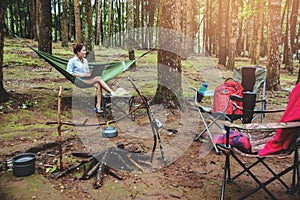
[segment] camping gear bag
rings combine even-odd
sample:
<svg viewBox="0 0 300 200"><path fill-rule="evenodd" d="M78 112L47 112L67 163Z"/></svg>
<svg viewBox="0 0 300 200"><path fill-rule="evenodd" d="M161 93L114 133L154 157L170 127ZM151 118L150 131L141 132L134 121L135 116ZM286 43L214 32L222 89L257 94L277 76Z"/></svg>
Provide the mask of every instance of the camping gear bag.
<svg viewBox="0 0 300 200"><path fill-rule="evenodd" d="M224 83L216 87L216 88L214 92L214 99L213 106L212 108L213 112L224 112L224 110L226 114L233 114L237 115L242 114L242 110L240 109L233 110L234 108L233 103L235 103L238 107L242 108L243 105L242 102L231 100L230 101L226 110L226 107L230 97L230 95L237 95L241 97L243 96L243 89L242 85L238 82L231 79L226 79Z"/></svg>

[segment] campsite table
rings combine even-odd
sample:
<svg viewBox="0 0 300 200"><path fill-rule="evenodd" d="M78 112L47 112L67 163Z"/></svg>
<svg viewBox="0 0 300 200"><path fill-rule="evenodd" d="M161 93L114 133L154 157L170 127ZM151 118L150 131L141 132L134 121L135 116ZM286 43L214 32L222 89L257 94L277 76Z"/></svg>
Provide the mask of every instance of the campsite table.
<svg viewBox="0 0 300 200"><path fill-rule="evenodd" d="M107 119L108 114L112 114L112 107L114 110L114 116L118 115L119 114L125 115L131 112L132 109L134 104L134 98L136 98L132 95L131 94L123 96L113 96L113 97L108 94L103 94L102 97L102 102L101 100L103 111L103 118L106 119ZM130 114L132 121L134 121L135 117L134 112ZM128 110L125 109L128 108Z"/></svg>

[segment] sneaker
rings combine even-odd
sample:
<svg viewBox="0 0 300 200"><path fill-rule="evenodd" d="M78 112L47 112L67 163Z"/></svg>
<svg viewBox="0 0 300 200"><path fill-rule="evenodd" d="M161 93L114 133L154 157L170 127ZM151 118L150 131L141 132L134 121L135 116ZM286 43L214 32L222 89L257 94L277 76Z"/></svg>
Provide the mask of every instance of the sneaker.
<svg viewBox="0 0 300 200"><path fill-rule="evenodd" d="M109 94L112 96L117 96L117 93L114 91L113 91Z"/></svg>
<svg viewBox="0 0 300 200"><path fill-rule="evenodd" d="M130 93L123 88L118 88L115 92L116 96L126 96L130 94Z"/></svg>
<svg viewBox="0 0 300 200"><path fill-rule="evenodd" d="M94 110L94 112L99 114L103 113L103 110L99 108L95 107Z"/></svg>

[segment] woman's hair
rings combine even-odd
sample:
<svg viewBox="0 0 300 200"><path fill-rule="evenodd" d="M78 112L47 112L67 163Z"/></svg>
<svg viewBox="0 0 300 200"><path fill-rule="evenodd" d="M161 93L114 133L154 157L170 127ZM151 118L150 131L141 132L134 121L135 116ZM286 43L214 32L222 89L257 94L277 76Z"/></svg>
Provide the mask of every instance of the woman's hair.
<svg viewBox="0 0 300 200"><path fill-rule="evenodd" d="M82 43L76 44L75 42L73 45L73 50L74 54L76 54L81 51L84 46Z"/></svg>

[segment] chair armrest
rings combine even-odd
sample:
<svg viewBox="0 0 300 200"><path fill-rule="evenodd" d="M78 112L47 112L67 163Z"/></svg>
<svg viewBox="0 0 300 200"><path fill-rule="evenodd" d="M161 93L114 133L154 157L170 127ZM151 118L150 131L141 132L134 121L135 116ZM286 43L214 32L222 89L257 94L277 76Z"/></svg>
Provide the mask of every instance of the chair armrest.
<svg viewBox="0 0 300 200"><path fill-rule="evenodd" d="M232 94L228 97L232 100L242 102L243 101L243 97L235 94Z"/></svg>
<svg viewBox="0 0 300 200"><path fill-rule="evenodd" d="M194 87L192 87L190 88L196 92L199 91Z"/></svg>
<svg viewBox="0 0 300 200"><path fill-rule="evenodd" d="M273 113L284 112L285 110L286 109L282 109L278 110L255 110L252 112L259 114Z"/></svg>
<svg viewBox="0 0 300 200"><path fill-rule="evenodd" d="M298 122L287 122L269 123L260 123L242 124L238 124L230 123L228 122L224 124L224 127L231 128L235 128L243 130L267 130L281 128L300 128L300 121L296 121Z"/></svg>
<svg viewBox="0 0 300 200"><path fill-rule="evenodd" d="M259 103L265 102L265 104L267 100L265 99L259 99L254 102Z"/></svg>

